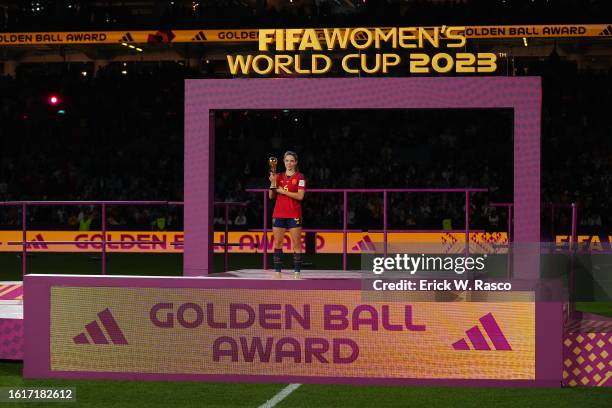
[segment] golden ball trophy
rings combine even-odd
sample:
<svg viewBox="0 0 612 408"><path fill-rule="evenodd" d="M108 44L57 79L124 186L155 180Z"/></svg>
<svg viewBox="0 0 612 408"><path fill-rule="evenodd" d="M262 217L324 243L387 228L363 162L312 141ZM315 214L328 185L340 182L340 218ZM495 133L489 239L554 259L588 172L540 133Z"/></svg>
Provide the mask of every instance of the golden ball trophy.
<svg viewBox="0 0 612 408"><path fill-rule="evenodd" d="M274 177L270 187L271 190L275 190L277 189L276 180L276 170L278 162L278 159L275 157L270 157L268 160L269 168L270 172Z"/></svg>

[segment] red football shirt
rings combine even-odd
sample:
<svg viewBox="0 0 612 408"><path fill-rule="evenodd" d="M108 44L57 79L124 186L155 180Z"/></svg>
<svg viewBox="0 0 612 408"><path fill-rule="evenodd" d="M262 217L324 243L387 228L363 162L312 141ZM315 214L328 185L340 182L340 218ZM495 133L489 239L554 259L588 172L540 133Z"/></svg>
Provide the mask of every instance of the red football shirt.
<svg viewBox="0 0 612 408"><path fill-rule="evenodd" d="M285 195L277 194L276 202L273 214L273 218L302 218L301 205L300 201L289 197ZM298 192L298 190L305 190L306 186L306 182L303 174L296 172L290 177L283 173L277 173L277 180L276 185L290 192Z"/></svg>

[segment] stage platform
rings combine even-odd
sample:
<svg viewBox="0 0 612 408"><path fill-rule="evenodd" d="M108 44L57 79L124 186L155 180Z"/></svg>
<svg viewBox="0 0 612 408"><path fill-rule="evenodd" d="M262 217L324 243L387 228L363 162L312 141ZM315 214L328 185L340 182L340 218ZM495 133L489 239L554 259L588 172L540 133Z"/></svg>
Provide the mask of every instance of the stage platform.
<svg viewBox="0 0 612 408"><path fill-rule="evenodd" d="M19 281L9 281L7 282L0 282L0 359L17 360L23 360L23 282Z"/></svg>
<svg viewBox="0 0 612 408"><path fill-rule="evenodd" d="M222 292L228 287L254 286L261 290L269 285L261 281L270 281L270 287L281 287L298 292L300 288L313 286L346 287L358 287L358 281L364 277L371 277L371 273L358 271L320 270L303 270L296 279L292 270L284 270L280 275L274 271L257 269L244 269L199 277L119 276L109 276L39 275L42 279L46 276L54 281L59 287L72 286L69 282L74 280L77 287L83 284L75 281L89 280L105 282L93 286L124 286L116 282L128 280L127 286L149 287L150 282L158 282L150 288L154 293L156 286L165 286L164 281L182 282L179 287L209 287L214 293L218 290ZM612 378L606 368L612 365L612 319L590 314L577 312L565 321L563 333L563 365L562 382L569 386L612 386ZM0 282L0 359L11 360L23 360L25 347L24 324L24 289L23 282ZM34 320L40 322L40 316L35 316ZM169 286L177 287L175 283L169 282ZM41 308L37 314L45 312Z"/></svg>
<svg viewBox="0 0 612 408"><path fill-rule="evenodd" d="M361 271L324 270L302 270L297 278L293 270L283 270L280 274L272 270L252 269L243 269L239 270L213 274L205 277L208 278L237 278L246 279L267 280L290 279L304 279L308 280L317 279L331 279L335 280L350 279L360 279L367 276L371 277L371 272Z"/></svg>
<svg viewBox="0 0 612 408"><path fill-rule="evenodd" d="M0 282L0 301L13 301L18 300L18 301L23 299L23 281L6 281L4 282Z"/></svg>
<svg viewBox="0 0 612 408"><path fill-rule="evenodd" d="M9 282L0 282L0 319L23 319L23 282L19 281L13 281Z"/></svg>

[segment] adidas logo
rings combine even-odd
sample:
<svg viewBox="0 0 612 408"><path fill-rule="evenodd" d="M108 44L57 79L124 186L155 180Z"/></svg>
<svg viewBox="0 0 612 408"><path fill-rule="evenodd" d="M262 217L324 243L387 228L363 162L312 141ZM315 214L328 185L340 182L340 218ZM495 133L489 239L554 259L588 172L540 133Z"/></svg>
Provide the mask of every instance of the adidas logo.
<svg viewBox="0 0 612 408"><path fill-rule="evenodd" d="M492 314L488 313L480 318L479 320L495 350L502 351L511 351L512 349L501 329ZM474 350L491 350L491 349L485 337L478 326L477 324L465 332L472 345ZM471 349L466 340L463 338L452 344L452 347L456 350L471 350Z"/></svg>
<svg viewBox="0 0 612 408"><path fill-rule="evenodd" d="M128 343L123 334L116 321L108 308L107 308L97 314L98 317L108 336L113 344L126 345ZM110 344L104 332L96 320L95 320L85 326L86 330L73 338L73 342L76 344L91 344L91 342L98 345L103 344Z"/></svg>
<svg viewBox="0 0 612 408"><path fill-rule="evenodd" d="M37 234L31 242L32 243L27 243L26 246L29 249L48 249L48 245L45 242L44 238L41 234Z"/></svg>
<svg viewBox="0 0 612 408"><path fill-rule="evenodd" d="M131 34L129 32L122 36L119 42L126 43L133 42L134 40Z"/></svg>
<svg viewBox="0 0 612 408"><path fill-rule="evenodd" d="M207 41L207 39L203 31L199 31L192 39L192 41Z"/></svg>
<svg viewBox="0 0 612 408"><path fill-rule="evenodd" d="M608 26L598 34L601 36L612 36L612 25L608 25Z"/></svg>
<svg viewBox="0 0 612 408"><path fill-rule="evenodd" d="M375 246L373 242L370 238L369 235L365 235L363 239L357 242L357 244L352 247L353 252L354 251L375 251Z"/></svg>

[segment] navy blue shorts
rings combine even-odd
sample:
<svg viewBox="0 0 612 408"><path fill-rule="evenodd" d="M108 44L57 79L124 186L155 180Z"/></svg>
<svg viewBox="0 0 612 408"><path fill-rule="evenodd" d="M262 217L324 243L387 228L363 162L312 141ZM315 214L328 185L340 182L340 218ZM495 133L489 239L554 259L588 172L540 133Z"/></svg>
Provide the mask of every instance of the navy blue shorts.
<svg viewBox="0 0 612 408"><path fill-rule="evenodd" d="M302 220L299 218L273 218L273 227L289 229L302 227Z"/></svg>

